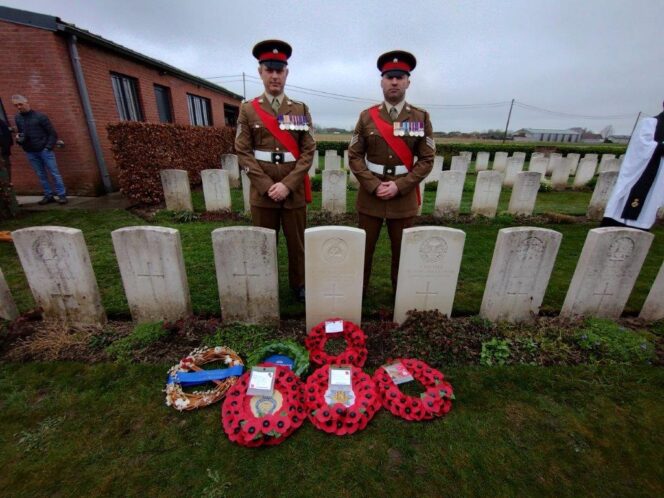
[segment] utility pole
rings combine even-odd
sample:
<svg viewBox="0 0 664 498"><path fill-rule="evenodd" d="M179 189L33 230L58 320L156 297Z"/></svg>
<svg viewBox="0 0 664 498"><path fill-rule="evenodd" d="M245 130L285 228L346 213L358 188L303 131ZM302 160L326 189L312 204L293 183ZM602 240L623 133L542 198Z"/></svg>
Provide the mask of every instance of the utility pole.
<svg viewBox="0 0 664 498"><path fill-rule="evenodd" d="M243 96L246 101L246 89L245 74L246 73L242 72L243 90Z"/></svg>
<svg viewBox="0 0 664 498"><path fill-rule="evenodd" d="M641 115L642 113L643 112L639 111L631 133L630 136L627 146L629 146L629 144L631 141L631 139L638 123Z"/></svg>
<svg viewBox="0 0 664 498"><path fill-rule="evenodd" d="M512 99L511 102L510 109L509 111L505 129L503 138L502 143L504 144L505 142L508 129L510 121L512 111L514 102L515 102L515 99Z"/></svg>

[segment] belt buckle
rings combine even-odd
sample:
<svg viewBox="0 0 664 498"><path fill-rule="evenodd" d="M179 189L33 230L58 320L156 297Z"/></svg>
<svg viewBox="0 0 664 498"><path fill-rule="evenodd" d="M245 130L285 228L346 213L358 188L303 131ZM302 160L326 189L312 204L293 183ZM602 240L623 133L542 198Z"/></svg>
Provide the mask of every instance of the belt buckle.
<svg viewBox="0 0 664 498"><path fill-rule="evenodd" d="M280 152L272 152L271 155L271 160L272 162L277 164L285 162L284 161L284 153Z"/></svg>
<svg viewBox="0 0 664 498"><path fill-rule="evenodd" d="M385 176L389 175L394 176L395 174L395 166L384 166L384 174Z"/></svg>

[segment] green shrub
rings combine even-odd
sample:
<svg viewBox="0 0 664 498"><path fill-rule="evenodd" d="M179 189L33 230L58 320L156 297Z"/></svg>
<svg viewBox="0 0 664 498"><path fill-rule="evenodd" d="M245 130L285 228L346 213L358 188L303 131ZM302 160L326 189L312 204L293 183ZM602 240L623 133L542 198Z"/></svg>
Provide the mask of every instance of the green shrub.
<svg viewBox="0 0 664 498"><path fill-rule="evenodd" d="M437 191L438 185L438 181L433 181L425 184L425 191Z"/></svg>
<svg viewBox="0 0 664 498"><path fill-rule="evenodd" d="M508 339L500 339L495 337L490 340L482 343L482 348L480 358L480 364L485 366L504 365L507 363L510 357L510 347L511 341Z"/></svg>
<svg viewBox="0 0 664 498"><path fill-rule="evenodd" d="M114 342L106 348L106 352L112 357L120 361L130 361L132 352L150 345L160 339L167 336L170 332L163 327L163 322L155 322L153 323L146 323L138 324L129 335Z"/></svg>
<svg viewBox="0 0 664 498"><path fill-rule="evenodd" d="M246 324L235 322L218 329L215 333L205 338L203 342L207 347L222 346L227 346L246 359L251 352L268 343L274 338L274 330L269 327L260 325Z"/></svg>
<svg viewBox="0 0 664 498"><path fill-rule="evenodd" d="M318 174L315 175L315 176L310 179L311 187L312 191L319 192L322 190L322 176Z"/></svg>
<svg viewBox="0 0 664 498"><path fill-rule="evenodd" d="M552 192L553 188L551 183L547 181L541 181L539 187L538 192Z"/></svg>
<svg viewBox="0 0 664 498"><path fill-rule="evenodd" d="M173 212L172 217L174 222L179 223L188 223L199 220L200 216L191 211L185 211L177 211Z"/></svg>
<svg viewBox="0 0 664 498"><path fill-rule="evenodd" d="M653 358L655 351L653 344L646 338L631 330L625 328L610 320L593 318L588 318L585 323L585 327L578 331L575 338L580 348L589 352L591 360L621 363L647 363Z"/></svg>

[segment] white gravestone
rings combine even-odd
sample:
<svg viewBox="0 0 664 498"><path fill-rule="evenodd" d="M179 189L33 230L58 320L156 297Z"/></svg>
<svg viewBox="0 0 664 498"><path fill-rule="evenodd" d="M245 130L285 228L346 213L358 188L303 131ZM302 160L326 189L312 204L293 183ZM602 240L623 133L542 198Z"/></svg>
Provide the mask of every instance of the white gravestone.
<svg viewBox="0 0 664 498"><path fill-rule="evenodd" d="M494 157L493 166L492 170L504 172L507 164L507 160L508 156L507 152L496 152Z"/></svg>
<svg viewBox="0 0 664 498"><path fill-rule="evenodd" d="M179 233L176 229L154 226L137 226L118 229L111 233L115 251L125 292L133 320L137 322L175 321L191 314L191 305L187 278Z"/></svg>
<svg viewBox="0 0 664 498"><path fill-rule="evenodd" d="M346 207L347 177L345 171L337 170L326 170L322 174L322 210L335 214L342 214L346 212Z"/></svg>
<svg viewBox="0 0 664 498"><path fill-rule="evenodd" d="M620 159L615 158L613 159L607 159L604 164L604 171L602 172L619 172L621 164L621 163Z"/></svg>
<svg viewBox="0 0 664 498"><path fill-rule="evenodd" d="M228 171L217 169L201 170L202 184L206 211L210 212L221 211L231 211L231 195Z"/></svg>
<svg viewBox="0 0 664 498"><path fill-rule="evenodd" d="M617 172L600 173L587 210L587 215L588 219L597 221L602 219L605 209L613 189L617 180L618 174Z"/></svg>
<svg viewBox="0 0 664 498"><path fill-rule="evenodd" d="M517 158L523 162L521 163L525 162L526 157L526 153L525 152L517 151L518 152L513 152L512 157Z"/></svg>
<svg viewBox="0 0 664 498"><path fill-rule="evenodd" d="M465 173L457 171L442 171L437 189L433 214L434 218L441 218L447 216L452 216L458 214L463 192L465 177Z"/></svg>
<svg viewBox="0 0 664 498"><path fill-rule="evenodd" d="M578 188L583 187L589 183L592 179L594 177L597 166L597 161L591 158L589 159L583 158L580 162L578 168L577 166L576 174L574 178L573 187Z"/></svg>
<svg viewBox="0 0 664 498"><path fill-rule="evenodd" d="M565 158L565 162L568 164L569 175L575 176L579 164L580 158L580 154L576 153L569 153Z"/></svg>
<svg viewBox="0 0 664 498"><path fill-rule="evenodd" d="M447 316L451 314L465 239L465 232L456 229L440 227L416 227L403 230L403 235L393 320L398 323L405 321L408 310L437 310Z"/></svg>
<svg viewBox="0 0 664 498"><path fill-rule="evenodd" d="M166 204L166 209L172 211L193 211L188 173L186 170L165 169L160 171L161 180Z"/></svg>
<svg viewBox="0 0 664 498"><path fill-rule="evenodd" d="M547 166L547 175L551 175L554 170L561 164L563 163L563 161L562 154L558 153L551 153L549 157L549 160Z"/></svg>
<svg viewBox="0 0 664 498"><path fill-rule="evenodd" d="M315 176L317 168L319 167L319 154L318 150L315 150L313 159L312 164L308 171L308 174L311 179Z"/></svg>
<svg viewBox="0 0 664 498"><path fill-rule="evenodd" d="M611 227L603 227L590 230L588 234L561 311L562 316L594 316L615 319L620 317L640 271L653 239L653 234L638 229Z"/></svg>
<svg viewBox="0 0 664 498"><path fill-rule="evenodd" d="M52 226L26 228L12 232L12 237L29 285L37 305L42 308L45 318L61 320L73 325L101 325L106 323L106 316L102 305L97 283L91 264L89 254L81 230L72 228Z"/></svg>
<svg viewBox="0 0 664 498"><path fill-rule="evenodd" d="M308 331L323 320L336 317L351 321L359 325L361 321L364 255L365 243L365 231L356 228L337 226L323 226L305 230L305 278L306 300L306 326Z"/></svg>
<svg viewBox="0 0 664 498"><path fill-rule="evenodd" d="M512 214L529 216L533 213L536 201L538 191L540 186L541 174L536 172L520 172L517 176L510 198L508 208L508 212Z"/></svg>
<svg viewBox="0 0 664 498"><path fill-rule="evenodd" d="M423 182L426 184L427 183L435 181L439 181L443 166L444 158L443 156L435 156L432 169Z"/></svg>
<svg viewBox="0 0 664 498"><path fill-rule="evenodd" d="M613 160L617 157L613 154L602 154L598 170L599 173L603 173L609 171L607 168L607 164L609 160Z"/></svg>
<svg viewBox="0 0 664 498"><path fill-rule="evenodd" d="M221 162L222 170L227 171L229 175L228 177L230 186L237 189L240 185L240 171L238 159L237 155L233 154L221 154Z"/></svg>
<svg viewBox="0 0 664 498"><path fill-rule="evenodd" d="M639 315L639 318L650 321L652 321L664 319L664 263L663 263L651 288Z"/></svg>
<svg viewBox="0 0 664 498"><path fill-rule="evenodd" d="M468 169L468 162L465 156L453 156L451 160L451 164L450 171L457 171L466 174Z"/></svg>
<svg viewBox="0 0 664 498"><path fill-rule="evenodd" d="M545 158L546 156L544 153L540 152L533 152L531 155L531 160L537 158Z"/></svg>
<svg viewBox="0 0 664 498"><path fill-rule="evenodd" d="M249 323L279 323L279 311L276 232L271 229L256 227L238 227L218 228L212 232L212 237L222 318L224 322L237 321Z"/></svg>
<svg viewBox="0 0 664 498"><path fill-rule="evenodd" d="M529 166L529 172L536 172L540 173L542 178L546 177L546 173L549 159L545 157L535 157L530 159Z"/></svg>
<svg viewBox="0 0 664 498"><path fill-rule="evenodd" d="M586 159L593 159L597 164L598 158L598 154L592 153L594 154L584 154L583 158Z"/></svg>
<svg viewBox="0 0 664 498"><path fill-rule="evenodd" d="M465 158L467 164L470 164L468 163L472 162L472 151L460 151L459 154L460 156Z"/></svg>
<svg viewBox="0 0 664 498"><path fill-rule="evenodd" d="M567 188L569 177L569 166L566 160L562 160L552 172L551 179L552 189L559 191L565 190Z"/></svg>
<svg viewBox="0 0 664 498"><path fill-rule="evenodd" d="M337 154L336 150L327 150L325 156L325 164L324 171L336 171L341 169L341 157Z"/></svg>
<svg viewBox="0 0 664 498"><path fill-rule="evenodd" d="M518 157L512 157L508 158L507 165L505 170L505 174L503 180L503 185L509 187L513 187L516 180L517 175L522 172L523 164Z"/></svg>
<svg viewBox="0 0 664 498"><path fill-rule="evenodd" d="M425 182L423 181L418 184L417 188L419 189L420 197L420 202L418 206L417 216L421 216L422 214L424 204L425 194Z"/></svg>
<svg viewBox="0 0 664 498"><path fill-rule="evenodd" d="M4 276L0 268L0 318L7 320L13 320L18 317L19 313Z"/></svg>
<svg viewBox="0 0 664 498"><path fill-rule="evenodd" d="M502 188L502 173L495 171L480 171L477 175L477 179L472 201L471 212L476 215L480 215L491 218L495 217Z"/></svg>
<svg viewBox="0 0 664 498"><path fill-rule="evenodd" d="M245 170L241 170L241 179L243 198L243 205L245 213L251 213L250 194L250 180Z"/></svg>
<svg viewBox="0 0 664 498"><path fill-rule="evenodd" d="M343 166L345 169L349 169L349 153L348 149L345 149L343 155Z"/></svg>
<svg viewBox="0 0 664 498"><path fill-rule="evenodd" d="M492 321L502 321L517 322L530 321L538 314L549 280L562 238L562 234L553 230L527 227L514 227L499 230L490 270L484 292L480 313L482 317Z"/></svg>
<svg viewBox="0 0 664 498"><path fill-rule="evenodd" d="M489 152L478 152L477 154L475 168L476 171L483 171L488 169L489 160L490 154Z"/></svg>

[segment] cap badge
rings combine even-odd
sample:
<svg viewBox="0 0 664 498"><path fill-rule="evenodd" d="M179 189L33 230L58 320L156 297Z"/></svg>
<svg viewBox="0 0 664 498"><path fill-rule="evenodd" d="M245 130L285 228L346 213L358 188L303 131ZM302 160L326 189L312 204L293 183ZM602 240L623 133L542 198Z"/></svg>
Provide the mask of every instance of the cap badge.
<svg viewBox="0 0 664 498"><path fill-rule="evenodd" d="M394 63L397 63L398 62L398 58L395 57L393 60Z"/></svg>
<svg viewBox="0 0 664 498"><path fill-rule="evenodd" d="M272 51L274 54L278 54L278 49L274 48L276 49L272 49L274 50Z"/></svg>

